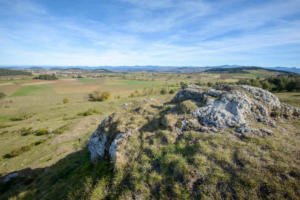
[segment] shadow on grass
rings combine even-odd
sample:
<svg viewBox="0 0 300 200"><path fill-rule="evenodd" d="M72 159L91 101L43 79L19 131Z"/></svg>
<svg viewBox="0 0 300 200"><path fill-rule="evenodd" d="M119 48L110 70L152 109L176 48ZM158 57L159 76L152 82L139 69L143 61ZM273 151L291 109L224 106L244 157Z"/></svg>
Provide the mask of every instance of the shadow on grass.
<svg viewBox="0 0 300 200"><path fill-rule="evenodd" d="M29 168L13 172L11 173L18 173L18 176L5 183L2 182L6 176L0 176L0 199L9 199L11 198L20 199L87 199L93 190L98 181L102 179L111 180L113 173L113 168L109 161L102 161L95 165L91 163L89 153L86 147L83 150L70 154L53 165L49 167L33 169Z"/></svg>

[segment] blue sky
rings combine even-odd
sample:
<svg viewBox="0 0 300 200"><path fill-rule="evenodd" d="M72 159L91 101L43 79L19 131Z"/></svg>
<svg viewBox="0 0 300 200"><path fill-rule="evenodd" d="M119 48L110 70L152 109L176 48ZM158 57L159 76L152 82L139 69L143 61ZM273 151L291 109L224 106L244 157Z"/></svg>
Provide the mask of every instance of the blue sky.
<svg viewBox="0 0 300 200"><path fill-rule="evenodd" d="M300 67L300 0L168 0L0 0L0 65L82 65L86 66L113 65L136 65L199 66L232 64L266 66L277 66Z"/></svg>

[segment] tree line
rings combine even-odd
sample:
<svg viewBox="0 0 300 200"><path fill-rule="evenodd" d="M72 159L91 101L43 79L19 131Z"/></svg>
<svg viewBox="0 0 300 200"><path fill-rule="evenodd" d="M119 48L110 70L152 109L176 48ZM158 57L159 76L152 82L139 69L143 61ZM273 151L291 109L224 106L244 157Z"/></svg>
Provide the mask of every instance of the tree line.
<svg viewBox="0 0 300 200"><path fill-rule="evenodd" d="M26 75L30 76L33 75L29 72L27 72L19 70L14 70L2 68L0 68L0 76L6 76L21 75Z"/></svg>
<svg viewBox="0 0 300 200"><path fill-rule="evenodd" d="M289 75L282 75L275 77L270 77L265 79L261 79L257 78L257 79L246 80L242 80L238 81L238 85L239 84L249 85L262 88L272 92L282 92L286 91L290 92L295 91L300 91L300 75L295 74L291 74Z"/></svg>

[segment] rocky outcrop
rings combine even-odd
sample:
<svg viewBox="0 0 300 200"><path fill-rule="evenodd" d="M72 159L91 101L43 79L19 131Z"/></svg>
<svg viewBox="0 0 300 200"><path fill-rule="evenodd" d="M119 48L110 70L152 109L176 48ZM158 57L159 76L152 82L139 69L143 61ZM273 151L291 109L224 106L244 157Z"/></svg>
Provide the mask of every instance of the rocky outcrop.
<svg viewBox="0 0 300 200"><path fill-rule="evenodd" d="M89 149L91 153L91 160L96 161L103 157L108 156L114 163L118 158L119 149L123 149L126 140L133 135L137 135L143 131L153 132L158 129L166 129L173 133L179 135L191 130L201 132L219 133L228 128L233 129L236 133L244 135L253 135L265 137L273 134L272 130L264 127L251 127L256 123L261 123L273 128L277 126L276 121L279 117L286 118L299 118L300 114L300 110L289 105L280 103L279 99L273 94L263 89L244 85L220 85L215 88L205 88L194 85L190 85L188 88L179 91L174 97L170 103L157 103L152 99L141 103L141 105L130 108L129 104L121 107L127 110L123 113L114 114L104 120L90 138Z"/></svg>

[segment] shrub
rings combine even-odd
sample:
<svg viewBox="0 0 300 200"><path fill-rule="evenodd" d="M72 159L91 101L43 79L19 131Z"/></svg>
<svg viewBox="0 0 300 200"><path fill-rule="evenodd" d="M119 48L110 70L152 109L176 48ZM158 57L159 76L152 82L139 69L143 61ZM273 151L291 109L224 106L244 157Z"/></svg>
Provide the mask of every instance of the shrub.
<svg viewBox="0 0 300 200"><path fill-rule="evenodd" d="M40 136L49 134L51 133L47 130L49 129L39 129L41 130L36 130L35 133L36 136Z"/></svg>
<svg viewBox="0 0 300 200"><path fill-rule="evenodd" d="M168 93L167 92L166 88L163 88L160 90L160 94L164 95Z"/></svg>
<svg viewBox="0 0 300 200"><path fill-rule="evenodd" d="M31 148L30 144L29 146L24 146L18 149L14 150L9 153L4 155L3 158L10 158L15 157L21 154L30 150Z"/></svg>
<svg viewBox="0 0 300 200"><path fill-rule="evenodd" d="M175 90L174 89L170 89L169 94L174 94L175 92Z"/></svg>
<svg viewBox="0 0 300 200"><path fill-rule="evenodd" d="M95 91L89 94L89 100L94 101L100 101L101 99L101 92L99 91Z"/></svg>
<svg viewBox="0 0 300 200"><path fill-rule="evenodd" d="M281 112L280 109L273 109L271 113L270 114L271 117L276 118L280 117L281 116Z"/></svg>
<svg viewBox="0 0 300 200"><path fill-rule="evenodd" d="M2 92L0 92L0 99L4 98L5 96L6 98L6 94Z"/></svg>
<svg viewBox="0 0 300 200"><path fill-rule="evenodd" d="M181 89L186 89L188 86L188 84L183 82L180 82L180 85Z"/></svg>
<svg viewBox="0 0 300 200"><path fill-rule="evenodd" d="M11 121L20 121L28 119L32 117L33 115L33 113L30 113L24 112L22 113L21 113L16 116L10 118Z"/></svg>
<svg viewBox="0 0 300 200"><path fill-rule="evenodd" d="M98 110L90 108L90 109L87 110L87 111L76 114L79 116L88 116L93 114L97 114L100 112Z"/></svg>
<svg viewBox="0 0 300 200"><path fill-rule="evenodd" d="M60 127L59 127L52 132L55 134L61 134L65 131L69 129L69 125L67 124L65 125L64 125Z"/></svg>
<svg viewBox="0 0 300 200"><path fill-rule="evenodd" d="M111 95L110 94L109 92L103 92L101 96L101 101L105 101L109 99Z"/></svg>
<svg viewBox="0 0 300 200"><path fill-rule="evenodd" d="M109 92L105 92L101 93L100 91L95 91L89 94L89 100L92 101L105 101L109 99L111 95Z"/></svg>
<svg viewBox="0 0 300 200"><path fill-rule="evenodd" d="M29 128L24 128L26 127L22 128L19 130L18 131L22 136L26 136L32 134L33 132L32 128L31 127Z"/></svg>
<svg viewBox="0 0 300 200"><path fill-rule="evenodd" d="M64 98L63 101L64 104L69 103L69 98Z"/></svg>

